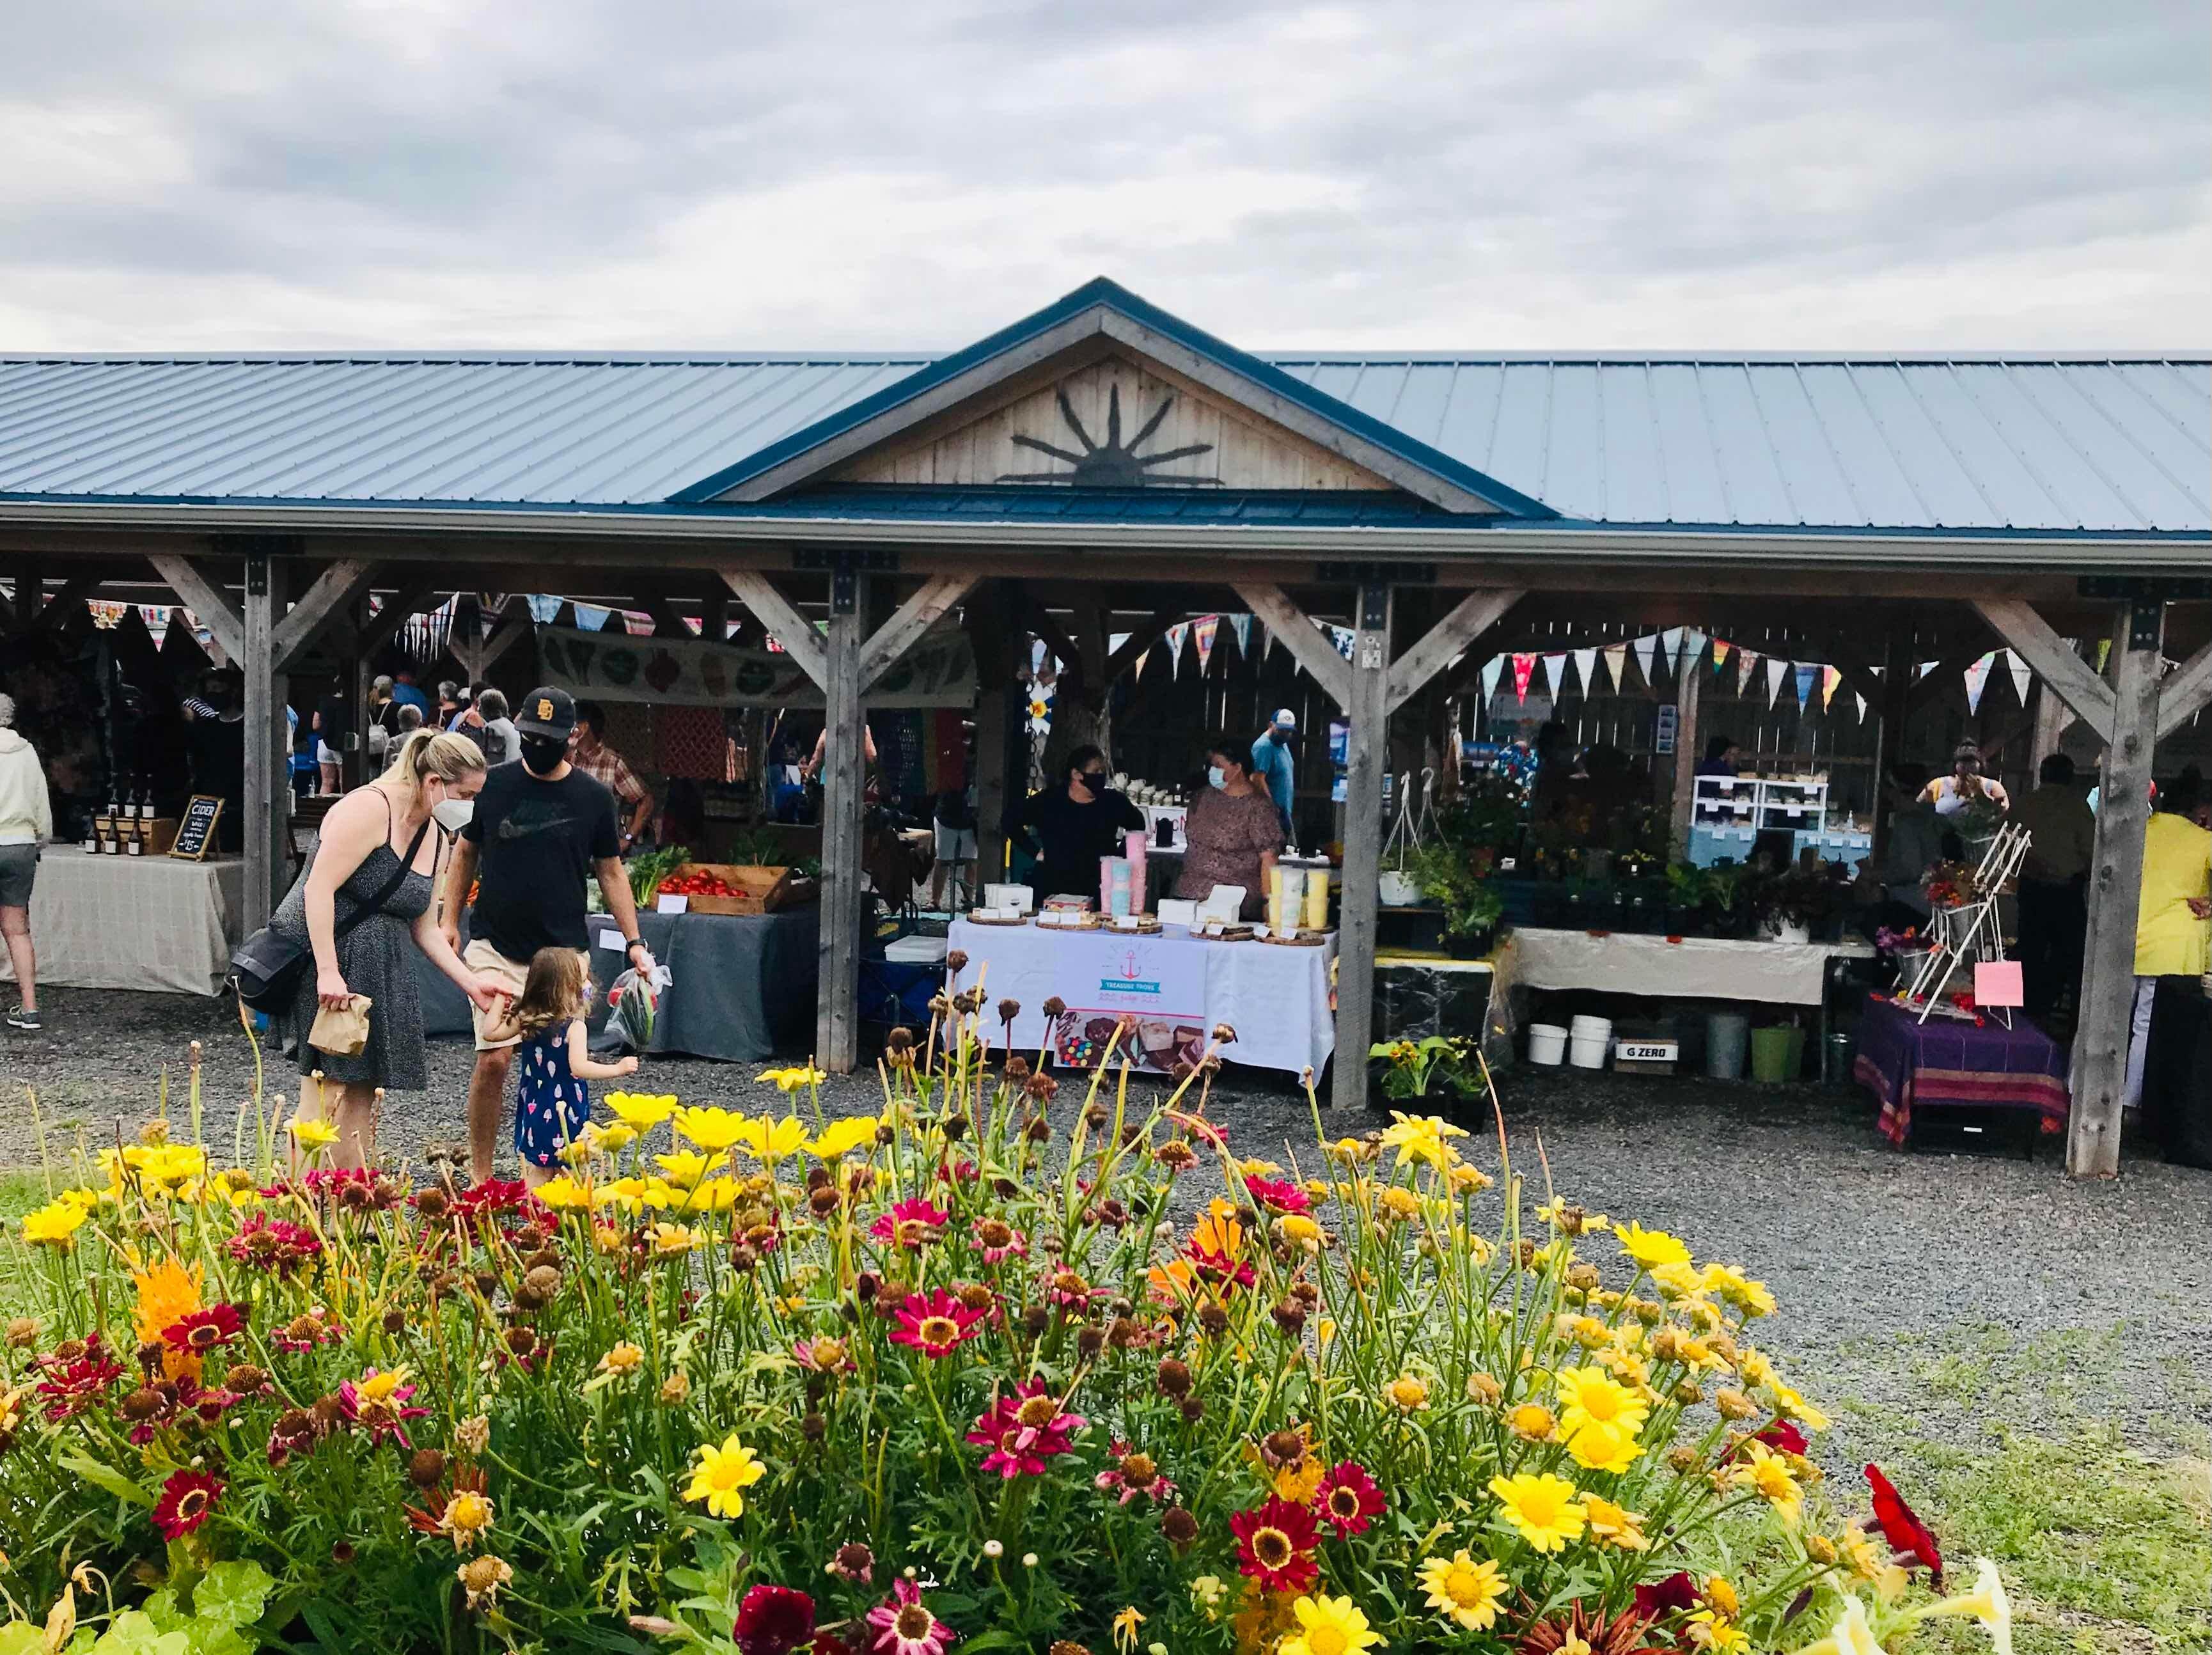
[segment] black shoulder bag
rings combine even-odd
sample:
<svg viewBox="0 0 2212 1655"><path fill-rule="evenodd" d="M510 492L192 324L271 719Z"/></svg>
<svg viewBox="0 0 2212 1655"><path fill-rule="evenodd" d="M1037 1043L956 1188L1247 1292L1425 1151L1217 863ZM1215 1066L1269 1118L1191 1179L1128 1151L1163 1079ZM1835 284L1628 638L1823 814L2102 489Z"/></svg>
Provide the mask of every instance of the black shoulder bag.
<svg viewBox="0 0 2212 1655"><path fill-rule="evenodd" d="M246 939L232 954L230 964L233 981L241 1001L251 1009L270 1013L292 1010L300 979L313 960L312 940L293 938L264 925ZM406 877L432 821L427 818L416 832L392 877L367 901L334 926L333 940L341 940L370 916L380 911Z"/></svg>

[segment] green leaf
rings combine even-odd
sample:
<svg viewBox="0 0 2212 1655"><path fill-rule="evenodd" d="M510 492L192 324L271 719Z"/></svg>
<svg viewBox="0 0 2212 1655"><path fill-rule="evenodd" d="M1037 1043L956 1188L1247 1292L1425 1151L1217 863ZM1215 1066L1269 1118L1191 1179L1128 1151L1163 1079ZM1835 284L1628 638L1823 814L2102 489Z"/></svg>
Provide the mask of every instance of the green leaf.
<svg viewBox="0 0 2212 1655"><path fill-rule="evenodd" d="M240 1628L256 1622L276 1583L259 1565L251 1561L231 1561L213 1565L198 1585L194 1596L195 1614L201 1619L223 1628Z"/></svg>
<svg viewBox="0 0 2212 1655"><path fill-rule="evenodd" d="M126 1501L149 1508L156 1503L156 1496L117 1470L81 1455L64 1455L59 1462L64 1468Z"/></svg>
<svg viewBox="0 0 2212 1655"><path fill-rule="evenodd" d="M0 1628L0 1655L45 1655L45 1640L42 1629L25 1622L16 1622Z"/></svg>
<svg viewBox="0 0 2212 1655"><path fill-rule="evenodd" d="M191 1640L181 1631L160 1632L150 1617L138 1610L127 1610L118 1615L92 1647L91 1655L191 1655Z"/></svg>

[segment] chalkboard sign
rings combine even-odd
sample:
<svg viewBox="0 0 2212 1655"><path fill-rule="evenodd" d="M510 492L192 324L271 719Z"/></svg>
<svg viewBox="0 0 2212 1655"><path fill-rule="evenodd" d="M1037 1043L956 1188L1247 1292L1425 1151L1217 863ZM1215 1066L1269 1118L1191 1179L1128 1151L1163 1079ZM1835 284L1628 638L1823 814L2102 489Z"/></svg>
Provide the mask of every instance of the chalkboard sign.
<svg viewBox="0 0 2212 1655"><path fill-rule="evenodd" d="M202 861L215 842L216 827L224 803L222 798L208 795L192 795L179 823L175 839L167 854L173 857L195 861Z"/></svg>

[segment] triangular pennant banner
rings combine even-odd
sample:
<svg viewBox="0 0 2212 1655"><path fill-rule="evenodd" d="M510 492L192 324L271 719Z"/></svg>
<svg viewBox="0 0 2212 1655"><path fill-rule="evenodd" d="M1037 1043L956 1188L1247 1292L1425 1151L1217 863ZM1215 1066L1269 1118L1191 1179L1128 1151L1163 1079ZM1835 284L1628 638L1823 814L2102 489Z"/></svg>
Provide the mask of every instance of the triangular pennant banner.
<svg viewBox="0 0 2212 1655"><path fill-rule="evenodd" d="M1132 665L1132 683L1139 681L1149 658L1151 651L1148 648L1139 654Z"/></svg>
<svg viewBox="0 0 2212 1655"><path fill-rule="evenodd" d="M1924 678L1940 663L1930 660L1919 662L1917 667L1916 678Z"/></svg>
<svg viewBox="0 0 2212 1655"><path fill-rule="evenodd" d="M1746 694L1752 680L1754 667L1760 657L1757 652L1746 648L1740 648L1735 652L1738 662L1737 692L1740 698Z"/></svg>
<svg viewBox="0 0 2212 1655"><path fill-rule="evenodd" d="M1532 653L1516 653L1510 657L1514 685L1517 700L1524 703L1537 657Z"/></svg>
<svg viewBox="0 0 2212 1655"><path fill-rule="evenodd" d="M2113 641L2109 637L2099 641L2096 660L2096 669L2100 677L2106 669Z"/></svg>
<svg viewBox="0 0 2212 1655"><path fill-rule="evenodd" d="M1231 627L1237 639L1237 644L1240 657L1249 660L1250 654L1250 643L1254 618L1250 614L1239 614L1230 617Z"/></svg>
<svg viewBox="0 0 2212 1655"><path fill-rule="evenodd" d="M1770 709L1776 704L1781 687L1790 669L1790 662L1776 659L1770 659L1767 663L1767 676Z"/></svg>
<svg viewBox="0 0 2212 1655"><path fill-rule="evenodd" d="M1856 703L1857 718L1863 723L1868 704L1864 697L1854 692L1854 700Z"/></svg>
<svg viewBox="0 0 2212 1655"><path fill-rule="evenodd" d="M2031 676L2028 666L2017 651L2008 649L2005 652L2010 678L2015 691L2016 697L2024 708L2027 704Z"/></svg>
<svg viewBox="0 0 2212 1655"><path fill-rule="evenodd" d="M1656 685L1655 667L1655 654L1659 640L1655 636L1645 636L1633 641L1633 647L1647 686Z"/></svg>
<svg viewBox="0 0 2212 1655"><path fill-rule="evenodd" d="M1712 646L1712 669L1716 676L1721 672L1732 648L1727 641L1715 638Z"/></svg>
<svg viewBox="0 0 2212 1655"><path fill-rule="evenodd" d="M1584 648L1574 651L1573 655L1584 696L1589 697L1595 689L1595 671L1598 650L1595 648Z"/></svg>
<svg viewBox="0 0 2212 1655"><path fill-rule="evenodd" d="M1818 676L1818 666L1810 663L1796 663L1795 667L1796 700L1802 715L1805 709Z"/></svg>
<svg viewBox="0 0 2212 1655"><path fill-rule="evenodd" d="M1193 636L1197 651L1201 678L1206 672L1217 637L1219 618L1217 614L1200 617L1194 624Z"/></svg>
<svg viewBox="0 0 2212 1655"><path fill-rule="evenodd" d="M1550 691L1555 699L1560 697L1565 690L1565 665L1568 656L1564 652L1543 655L1543 660Z"/></svg>
<svg viewBox="0 0 2212 1655"><path fill-rule="evenodd" d="M1826 665L1821 667L1821 697L1824 712L1829 709L1836 688L1841 680L1840 670L1833 665Z"/></svg>
<svg viewBox="0 0 2212 1655"><path fill-rule="evenodd" d="M1179 622L1169 627L1164 633L1164 640L1169 648L1171 660L1171 676L1179 672L1180 661L1183 643L1188 630L1188 624Z"/></svg>
<svg viewBox="0 0 2212 1655"><path fill-rule="evenodd" d="M1670 671L1677 673L1680 671L1683 642L1687 628L1675 627L1665 630L1662 635L1662 647L1666 661Z"/></svg>
<svg viewBox="0 0 2212 1655"><path fill-rule="evenodd" d="M1611 644L1604 648L1602 654L1616 694L1623 688L1628 646L1625 642Z"/></svg>
<svg viewBox="0 0 2212 1655"><path fill-rule="evenodd" d="M1969 664L1964 672L1966 692L1970 714L1978 714L1979 703L1995 659L1995 652L1990 652Z"/></svg>
<svg viewBox="0 0 2212 1655"><path fill-rule="evenodd" d="M1488 706L1495 694L1506 662L1505 658L1501 655L1491 657L1480 672L1485 705Z"/></svg>

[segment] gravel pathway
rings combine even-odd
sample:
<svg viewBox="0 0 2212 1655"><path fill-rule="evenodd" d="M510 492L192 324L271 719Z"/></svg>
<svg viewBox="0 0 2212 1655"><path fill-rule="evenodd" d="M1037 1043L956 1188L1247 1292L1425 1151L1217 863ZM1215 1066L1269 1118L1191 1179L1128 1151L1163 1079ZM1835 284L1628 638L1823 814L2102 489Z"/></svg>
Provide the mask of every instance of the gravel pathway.
<svg viewBox="0 0 2212 1655"><path fill-rule="evenodd" d="M1559 1189L1591 1208L1680 1232L1702 1256L1741 1261L1770 1283L1783 1304L1774 1340L1826 1397L1909 1415L1930 1354L1976 1343L2017 1349L2081 1333L2120 1352L2097 1383L2094 1415L2170 1444L2212 1428L2201 1363L2205 1304L2212 1299L2212 1175L2131 1158L2123 1179L2102 1185L2069 1184L2048 1141L2033 1163L2001 1151L1898 1153L1873 1134L1870 1104L1854 1092L1601 1075L1553 1077L1522 1069L1503 1080L1514 1153L1523 1173L1540 1181L1538 1141ZM36 1165L35 1141L23 1087L35 1086L46 1120L108 1141L149 1114L163 1065L178 1081L191 1039L204 1041L210 1135L216 1138L252 1080L248 1046L222 1002L166 995L52 990L45 1034L27 1037L0 1029L0 1166ZM1263 1075L1236 1078L1211 1110L1246 1154L1280 1154L1285 1140L1304 1153L1311 1134L1302 1092ZM411 1155L428 1140L458 1138L471 1049L451 1040L431 1047L432 1092L387 1101L386 1146ZM639 1084L703 1103L760 1106L753 1068L665 1059L649 1064ZM852 1078L828 1088L832 1112L874 1101L873 1079ZM1487 1117L1469 1119L1476 1160L1492 1166L1497 1152ZM1348 1121L1329 1113L1331 1133L1382 1123L1380 1111ZM295 1092L295 1077L277 1064L271 1089Z"/></svg>

